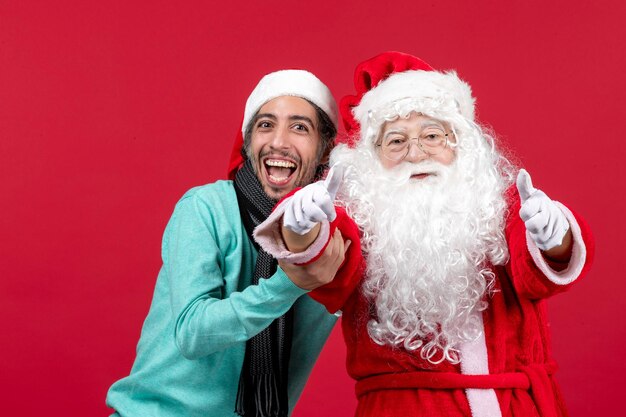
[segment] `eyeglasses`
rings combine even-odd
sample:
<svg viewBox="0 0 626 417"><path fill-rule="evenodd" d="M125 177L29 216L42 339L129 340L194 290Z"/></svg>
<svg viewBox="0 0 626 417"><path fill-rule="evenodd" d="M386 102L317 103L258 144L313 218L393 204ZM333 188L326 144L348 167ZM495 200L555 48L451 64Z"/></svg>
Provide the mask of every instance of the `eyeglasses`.
<svg viewBox="0 0 626 417"><path fill-rule="evenodd" d="M430 127L423 130L417 138L410 138L405 134L401 132L391 132L386 134L383 138L376 146L381 148L383 156L392 161L397 162L403 160L409 154L412 141L417 140L417 144L422 151L430 156L436 155L444 151L447 147L453 145L449 141L449 134L444 131L437 128Z"/></svg>

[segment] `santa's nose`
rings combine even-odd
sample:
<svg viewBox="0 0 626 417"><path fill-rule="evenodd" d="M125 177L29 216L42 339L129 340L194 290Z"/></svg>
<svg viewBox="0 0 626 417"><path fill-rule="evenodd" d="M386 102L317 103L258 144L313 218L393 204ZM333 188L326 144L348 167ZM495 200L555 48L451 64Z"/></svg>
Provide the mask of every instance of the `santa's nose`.
<svg viewBox="0 0 626 417"><path fill-rule="evenodd" d="M418 144L414 142L410 142L408 152L405 160L409 162L417 163L429 158L429 155L422 150Z"/></svg>

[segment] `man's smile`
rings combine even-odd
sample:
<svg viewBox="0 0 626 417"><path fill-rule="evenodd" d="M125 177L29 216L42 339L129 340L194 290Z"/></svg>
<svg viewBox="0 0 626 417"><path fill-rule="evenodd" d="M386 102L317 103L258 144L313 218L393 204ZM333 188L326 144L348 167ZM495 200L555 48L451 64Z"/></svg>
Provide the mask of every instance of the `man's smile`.
<svg viewBox="0 0 626 417"><path fill-rule="evenodd" d="M265 170L267 181L274 186L281 186L289 183L293 176L293 175L297 170L298 166L296 162L290 159L271 157L264 159L262 164Z"/></svg>

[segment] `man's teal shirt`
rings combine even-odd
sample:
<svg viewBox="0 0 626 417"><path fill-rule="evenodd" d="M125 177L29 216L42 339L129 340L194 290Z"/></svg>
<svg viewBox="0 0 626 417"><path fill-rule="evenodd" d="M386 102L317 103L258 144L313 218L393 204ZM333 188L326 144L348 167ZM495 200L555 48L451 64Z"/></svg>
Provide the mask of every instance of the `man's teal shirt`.
<svg viewBox="0 0 626 417"><path fill-rule="evenodd" d="M280 268L270 279L261 279L258 285L250 285L257 254L243 226L232 181L220 181L189 190L177 204L165 231L162 246L163 265L159 273L150 310L143 326L135 360L130 375L116 382L108 391L107 404L121 416L149 417L172 416L205 417L234 416L235 398L247 340L265 328L294 305L294 330L289 370L289 399L291 411L301 393L307 378L336 320L335 316L330 314L290 280Z"/></svg>

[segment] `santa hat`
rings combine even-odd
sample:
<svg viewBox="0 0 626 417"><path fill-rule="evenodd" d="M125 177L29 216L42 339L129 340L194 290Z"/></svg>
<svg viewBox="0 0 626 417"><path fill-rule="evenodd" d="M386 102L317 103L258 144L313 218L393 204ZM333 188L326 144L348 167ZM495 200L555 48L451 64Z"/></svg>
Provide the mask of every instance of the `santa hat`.
<svg viewBox="0 0 626 417"><path fill-rule="evenodd" d="M244 161L241 151L246 128L253 117L264 104L273 99L282 96L291 96L303 98L318 106L329 118L336 127L338 118L337 105L328 87L310 72L303 70L282 70L268 74L262 78L248 98L245 107L241 130L238 134L231 156L228 171L228 178L232 180Z"/></svg>
<svg viewBox="0 0 626 417"><path fill-rule="evenodd" d="M470 120L474 119L474 99L469 85L460 79L454 71L444 72L435 71L430 65L416 57L398 52L385 52L358 65L355 71L355 85L357 94L344 97L341 101L341 111L347 133L355 133L360 129L360 140L375 141L379 130L384 122L398 116L406 116L411 112L418 112L445 119L459 114ZM355 135L351 134L348 139L350 145L354 145Z"/></svg>

